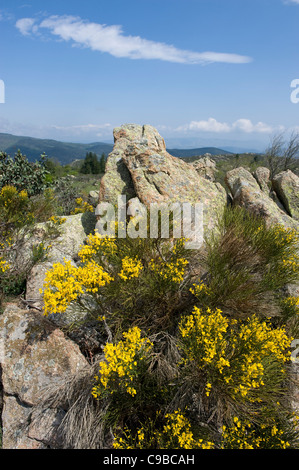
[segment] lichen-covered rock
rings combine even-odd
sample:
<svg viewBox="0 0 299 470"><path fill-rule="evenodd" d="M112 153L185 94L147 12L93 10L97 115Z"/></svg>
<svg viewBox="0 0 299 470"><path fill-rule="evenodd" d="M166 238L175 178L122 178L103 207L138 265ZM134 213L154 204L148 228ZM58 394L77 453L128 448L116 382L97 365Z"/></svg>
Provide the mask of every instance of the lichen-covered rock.
<svg viewBox="0 0 299 470"><path fill-rule="evenodd" d="M118 195L122 194L126 195L129 199L136 196L134 187L131 176L122 158L124 153L125 152L129 142L134 138L135 133L135 127L139 127L141 126L128 125L127 128L123 126L119 128L115 128L113 132L115 144L113 150L109 155L106 162L105 173L101 180L99 194L99 200L105 202L109 202L115 205L117 204Z"/></svg>
<svg viewBox="0 0 299 470"><path fill-rule="evenodd" d="M216 167L216 163L208 156L204 156L191 163L192 165L196 170L200 176L204 177L204 178L214 182L215 180L215 174L217 170Z"/></svg>
<svg viewBox="0 0 299 470"><path fill-rule="evenodd" d="M32 310L22 310L14 305L8 305L0 319L0 364L2 372L3 402L2 418L3 436L3 449L20 448L45 448L49 443L49 429L56 427L60 416L58 410L45 411L45 419L33 425L31 421L31 413L40 401L42 391L45 387L54 386L63 376L76 374L81 368L85 367L87 363L78 346L65 336L62 331L57 328L37 312Z"/></svg>
<svg viewBox="0 0 299 470"><path fill-rule="evenodd" d="M218 216L223 210L226 203L226 196L225 189L219 184L215 184L199 175L195 167L178 158L172 156L167 152L164 140L154 127L147 125L143 126L132 124L128 124L115 129L114 134L115 143L113 151L108 157L105 174L102 180L100 190L100 201L105 201L116 204L118 195L125 194L128 199L138 197L141 203L148 207L153 203L188 202L192 204L199 202L203 204L204 215L203 217L204 227L210 231L215 225Z"/></svg>
<svg viewBox="0 0 299 470"><path fill-rule="evenodd" d="M233 199L233 203L244 207L251 212L255 214L263 217L268 224L280 224L285 226L285 227L299 230L299 223L280 208L271 197L264 192L260 187L257 181L249 171L241 167L228 171L225 181L231 193Z"/></svg>
<svg viewBox="0 0 299 470"><path fill-rule="evenodd" d="M263 191L268 194L269 194L271 185L270 182L270 171L268 168L264 167L258 167L253 174L259 185L262 191Z"/></svg>
<svg viewBox="0 0 299 470"><path fill-rule="evenodd" d="M299 221L299 177L290 170L282 172L275 176L272 181L273 187L279 198L283 204L290 215L290 216Z"/></svg>
<svg viewBox="0 0 299 470"><path fill-rule="evenodd" d="M89 192L88 199L88 203L95 207L97 205L99 197L99 191L97 190L93 190Z"/></svg>

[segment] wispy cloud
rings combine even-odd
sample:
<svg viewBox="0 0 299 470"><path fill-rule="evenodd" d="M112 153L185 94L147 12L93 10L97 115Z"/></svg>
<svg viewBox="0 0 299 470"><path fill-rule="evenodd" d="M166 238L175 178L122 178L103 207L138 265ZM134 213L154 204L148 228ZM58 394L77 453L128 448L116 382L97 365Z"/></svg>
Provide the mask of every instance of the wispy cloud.
<svg viewBox="0 0 299 470"><path fill-rule="evenodd" d="M88 124L76 125L64 126L52 125L51 130L57 131L57 135L61 134L62 135L66 135L76 137L80 137L85 138L89 136L94 136L98 137L109 136L109 138L112 134L112 127L110 123L106 123L102 124Z"/></svg>
<svg viewBox="0 0 299 470"><path fill-rule="evenodd" d="M37 33L38 29L38 27L35 23L35 19L31 18L22 18L16 22L16 26L23 35L29 35L32 33Z"/></svg>
<svg viewBox="0 0 299 470"><path fill-rule="evenodd" d="M273 126L267 124L262 122L257 122L255 125L251 120L243 118L237 120L232 123L220 122L213 118L209 118L208 120L192 121L185 125L181 126L176 129L179 131L195 131L202 132L223 133L227 133L235 131L240 131L249 134L253 133L268 134L275 130Z"/></svg>
<svg viewBox="0 0 299 470"><path fill-rule="evenodd" d="M52 127L58 130L68 130L83 131L81 132L88 131L86 132L97 130L111 128L111 124L107 123L103 124L87 124L81 125L63 126L59 126L53 125Z"/></svg>
<svg viewBox="0 0 299 470"><path fill-rule="evenodd" d="M211 51L203 52L196 52L188 50L179 49L172 45L145 39L138 36L125 35L120 25L108 25L85 21L79 17L69 16L59 16L55 15L45 19L40 22L33 18L22 18L16 22L16 26L22 34L26 35L40 31L48 31L53 35L64 41L71 41L76 45L89 48L104 53L108 53L117 58L144 59L156 59L169 62L189 64L206 64L216 62L225 63L240 64L249 63L252 59L247 56L231 53L215 52Z"/></svg>

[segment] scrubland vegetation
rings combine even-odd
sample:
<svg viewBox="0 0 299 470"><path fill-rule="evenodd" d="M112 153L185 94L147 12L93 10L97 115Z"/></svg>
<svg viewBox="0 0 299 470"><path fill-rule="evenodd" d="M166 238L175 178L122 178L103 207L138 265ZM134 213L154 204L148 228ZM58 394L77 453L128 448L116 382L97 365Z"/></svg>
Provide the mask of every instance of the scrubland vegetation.
<svg viewBox="0 0 299 470"><path fill-rule="evenodd" d="M55 264L47 273L43 290L46 316L67 315L68 309L77 304L84 314L78 325L94 325L104 339L102 347L90 360L93 366L93 374L67 378L43 398L48 406L59 406L67 411L58 431L65 448L172 449L214 449L299 448L298 418L291 409L292 381L291 342L299 333L299 298L288 297L285 290L287 284L299 281L299 233L280 226L267 227L263 220L238 207L228 207L217 222L215 231L200 250L186 250L185 239L136 238L100 237L92 233L78 253L79 261L76 267L69 262ZM35 246L31 257L25 267L14 267L14 252L19 251L37 222L47 222L49 230L47 236L50 241L66 215L91 210L84 195L74 192L73 181L49 172L43 162L36 167L28 167L28 181L24 172L17 177L18 161L24 158L19 154L14 161L2 154L1 164L13 167L10 178L0 175L0 275L0 289L2 296L21 294L29 268L45 255L46 239Z"/></svg>

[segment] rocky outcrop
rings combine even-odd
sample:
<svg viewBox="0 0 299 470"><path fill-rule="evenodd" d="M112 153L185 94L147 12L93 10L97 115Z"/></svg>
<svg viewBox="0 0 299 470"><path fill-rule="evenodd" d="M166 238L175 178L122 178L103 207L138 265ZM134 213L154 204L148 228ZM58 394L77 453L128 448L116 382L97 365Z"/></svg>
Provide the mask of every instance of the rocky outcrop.
<svg viewBox="0 0 299 470"><path fill-rule="evenodd" d="M299 177L289 170L282 172L275 176L272 181L273 187L278 197L281 201L286 209L289 215L298 221L299 221Z"/></svg>
<svg viewBox="0 0 299 470"><path fill-rule="evenodd" d="M228 172L226 176L225 181L233 199L233 203L244 207L254 214L264 217L267 223L272 224L281 224L288 228L294 228L299 230L299 223L293 218L289 216L287 212L280 207L260 186L252 174L247 170L241 167L240 167Z"/></svg>
<svg viewBox="0 0 299 470"><path fill-rule="evenodd" d="M215 182L215 175L217 171L216 167L216 163L208 156L203 156L203 157L191 163L192 165L196 170L200 176L208 180Z"/></svg>
<svg viewBox="0 0 299 470"><path fill-rule="evenodd" d="M101 183L99 200L116 204L118 195L123 194L127 196L127 200L137 197L141 203L148 207L153 203L176 202L203 203L204 213L204 226L208 231L214 227L218 215L223 209L226 204L226 196L225 189L219 184L213 183L199 174L194 166L189 164L178 158L171 156L166 150L165 142L156 129L148 125L143 126L131 124L114 129L114 149L107 158L106 171Z"/></svg>
<svg viewBox="0 0 299 470"><path fill-rule="evenodd" d="M35 420L33 415L38 404L42 393L49 385L53 387L63 376L76 374L80 369L86 366L86 361L78 346L64 336L63 332L34 310L22 310L12 304L7 306L6 310L0 317L0 364L2 372L3 402L2 418L3 444L3 449L29 449L46 448L55 444L52 441L55 431L63 416L63 411L50 409L44 411L41 420Z"/></svg>

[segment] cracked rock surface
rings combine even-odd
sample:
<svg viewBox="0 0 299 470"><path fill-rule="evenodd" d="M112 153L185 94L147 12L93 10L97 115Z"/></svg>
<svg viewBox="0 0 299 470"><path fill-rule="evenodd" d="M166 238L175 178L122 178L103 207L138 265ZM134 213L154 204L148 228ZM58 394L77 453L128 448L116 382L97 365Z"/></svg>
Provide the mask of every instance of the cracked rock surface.
<svg viewBox="0 0 299 470"><path fill-rule="evenodd" d="M46 387L51 386L66 374L74 374L82 367L86 366L86 360L77 345L65 336L63 332L52 324L38 312L33 310L23 310L12 304L7 306L4 312L0 317L0 362L2 374L2 417L3 449L36 448L44 448L51 447L51 434L62 418L62 410L45 410L42 419L37 423L32 421L32 417L35 407L38 405L41 393Z"/></svg>

